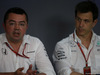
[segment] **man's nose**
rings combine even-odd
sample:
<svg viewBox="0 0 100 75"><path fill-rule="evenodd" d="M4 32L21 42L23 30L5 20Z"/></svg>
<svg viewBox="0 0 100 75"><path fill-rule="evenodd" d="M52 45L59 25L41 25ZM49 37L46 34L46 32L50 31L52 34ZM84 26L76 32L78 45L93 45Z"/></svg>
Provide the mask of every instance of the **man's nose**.
<svg viewBox="0 0 100 75"><path fill-rule="evenodd" d="M81 20L79 25L80 25L81 28L84 24L84 22L85 21Z"/></svg>
<svg viewBox="0 0 100 75"><path fill-rule="evenodd" d="M20 28L19 23L18 25L16 22L15 29L19 29Z"/></svg>

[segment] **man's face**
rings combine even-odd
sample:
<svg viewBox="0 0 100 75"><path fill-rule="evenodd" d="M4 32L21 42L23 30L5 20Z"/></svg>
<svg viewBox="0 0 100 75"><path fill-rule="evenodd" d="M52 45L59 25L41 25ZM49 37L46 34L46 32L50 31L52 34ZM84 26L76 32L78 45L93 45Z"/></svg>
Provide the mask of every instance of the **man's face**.
<svg viewBox="0 0 100 75"><path fill-rule="evenodd" d="M8 41L12 41L17 42L22 41L24 34L25 34L28 27L25 14L19 14L11 13L8 15L8 19L7 19L5 24L7 25L4 25L5 30Z"/></svg>
<svg viewBox="0 0 100 75"><path fill-rule="evenodd" d="M75 24L76 28L76 32L78 36L82 36L89 35L91 32L93 27L96 25L97 21L98 20L94 20L93 22L93 16L91 12L83 13L78 12L76 17L75 18L76 26Z"/></svg>

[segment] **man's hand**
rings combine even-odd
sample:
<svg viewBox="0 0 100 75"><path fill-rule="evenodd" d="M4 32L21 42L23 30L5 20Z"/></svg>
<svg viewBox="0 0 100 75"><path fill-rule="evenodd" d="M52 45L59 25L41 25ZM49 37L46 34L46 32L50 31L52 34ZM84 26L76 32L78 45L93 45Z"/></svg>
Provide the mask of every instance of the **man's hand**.
<svg viewBox="0 0 100 75"><path fill-rule="evenodd" d="M83 74L76 72L75 72L73 68L70 68L72 72L70 75L83 75Z"/></svg>
<svg viewBox="0 0 100 75"><path fill-rule="evenodd" d="M14 74L15 75L29 75L24 73L21 71L25 68L23 67L18 69L17 69Z"/></svg>
<svg viewBox="0 0 100 75"><path fill-rule="evenodd" d="M32 64L28 66L30 67L29 68L26 73L29 75L47 75L44 73L37 73L37 71L35 69L33 72L32 68Z"/></svg>
<svg viewBox="0 0 100 75"><path fill-rule="evenodd" d="M36 71L37 73L36 69L34 72L32 69L32 65L33 64L29 65L29 68L26 73L29 75L36 75Z"/></svg>
<svg viewBox="0 0 100 75"><path fill-rule="evenodd" d="M38 75L47 75L44 73L38 73L40 74L35 74Z"/></svg>

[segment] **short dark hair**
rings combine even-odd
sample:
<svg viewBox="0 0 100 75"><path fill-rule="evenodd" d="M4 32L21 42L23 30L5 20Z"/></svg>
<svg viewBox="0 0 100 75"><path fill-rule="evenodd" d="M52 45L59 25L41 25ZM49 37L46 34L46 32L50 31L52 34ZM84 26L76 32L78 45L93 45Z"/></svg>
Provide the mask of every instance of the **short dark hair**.
<svg viewBox="0 0 100 75"><path fill-rule="evenodd" d="M76 5L75 10L75 18L77 16L77 12L83 13L92 12L93 16L93 21L98 18L98 8L95 3L94 3L91 1L82 1L84 2L80 2L80 3Z"/></svg>
<svg viewBox="0 0 100 75"><path fill-rule="evenodd" d="M21 8L17 7L13 7L13 8L8 9L4 16L4 23L6 23L6 21L8 18L9 13L21 14L25 14L26 16L26 20L28 24L28 16L26 12Z"/></svg>

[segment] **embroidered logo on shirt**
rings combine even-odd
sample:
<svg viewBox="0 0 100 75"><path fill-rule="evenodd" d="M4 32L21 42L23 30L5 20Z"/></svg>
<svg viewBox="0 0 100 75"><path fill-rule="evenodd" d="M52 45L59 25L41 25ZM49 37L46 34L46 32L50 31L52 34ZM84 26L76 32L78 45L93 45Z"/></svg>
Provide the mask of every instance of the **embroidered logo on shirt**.
<svg viewBox="0 0 100 75"><path fill-rule="evenodd" d="M100 41L97 41L97 45L95 46L100 47Z"/></svg>
<svg viewBox="0 0 100 75"><path fill-rule="evenodd" d="M73 42L71 42L70 45L72 47L76 47L76 44Z"/></svg>
<svg viewBox="0 0 100 75"><path fill-rule="evenodd" d="M26 52L29 53L34 53L36 51L28 51L30 52Z"/></svg>
<svg viewBox="0 0 100 75"><path fill-rule="evenodd" d="M100 49L97 49L97 51L100 51Z"/></svg>
<svg viewBox="0 0 100 75"><path fill-rule="evenodd" d="M77 52L77 50L71 50L71 52Z"/></svg>
<svg viewBox="0 0 100 75"><path fill-rule="evenodd" d="M8 53L6 49L2 48L2 53L5 55L9 54Z"/></svg>
<svg viewBox="0 0 100 75"><path fill-rule="evenodd" d="M65 56L65 52L61 50L56 52L56 56L58 60L62 59L66 59L68 57Z"/></svg>

